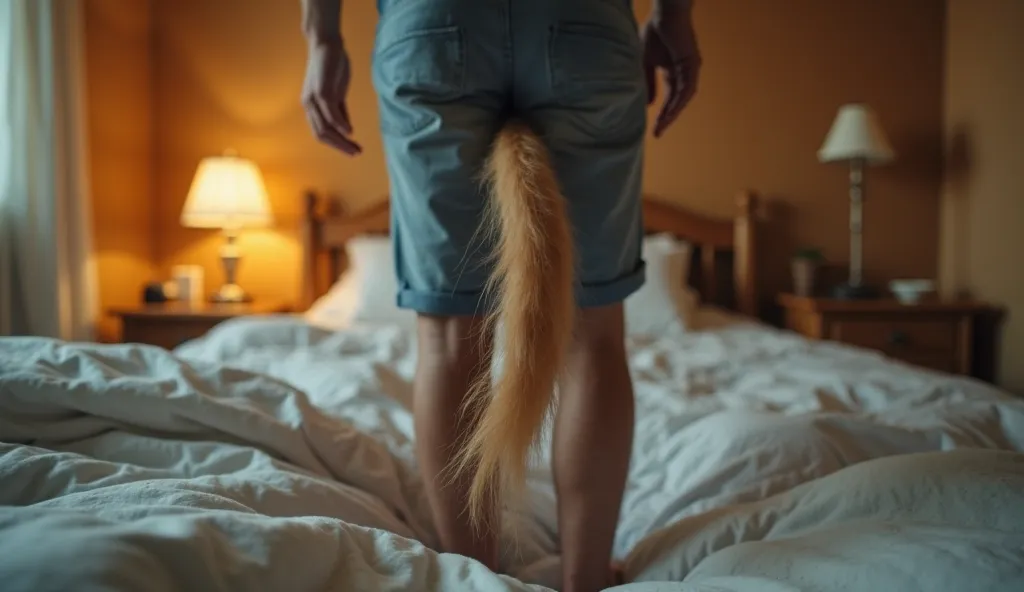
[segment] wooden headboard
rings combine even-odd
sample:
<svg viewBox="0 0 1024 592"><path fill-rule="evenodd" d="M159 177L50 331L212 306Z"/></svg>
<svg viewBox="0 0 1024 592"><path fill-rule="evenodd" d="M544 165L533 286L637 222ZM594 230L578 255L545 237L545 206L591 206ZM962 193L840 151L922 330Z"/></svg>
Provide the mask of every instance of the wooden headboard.
<svg viewBox="0 0 1024 592"><path fill-rule="evenodd" d="M652 197L644 197L644 220L647 233L668 232L694 245L694 258L688 283L700 292L702 302L726 307L745 315L756 317L758 304L756 258L756 233L755 213L757 198L753 192L743 191L736 198L737 212L733 219L718 219L695 213ZM388 233L390 220L389 203L385 201L358 213L346 214L336 212L337 202L309 191L306 195L303 246L303 294L306 306L325 293L338 278L343 268L344 248L347 241L359 235Z"/></svg>

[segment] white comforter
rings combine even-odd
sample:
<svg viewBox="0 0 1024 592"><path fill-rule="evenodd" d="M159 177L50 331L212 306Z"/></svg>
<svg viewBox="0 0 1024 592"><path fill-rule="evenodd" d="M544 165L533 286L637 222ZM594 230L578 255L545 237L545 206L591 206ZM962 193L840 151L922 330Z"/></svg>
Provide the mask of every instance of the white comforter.
<svg viewBox="0 0 1024 592"><path fill-rule="evenodd" d="M409 402L414 353L409 334L399 327L353 329L332 334L285 317L230 322L172 355L153 347L63 344L39 339L0 339L0 590L138 589L157 590L525 590L559 586L553 487L543 463L532 473L529 503L507 513L518 525L518 547L507 546L502 577L465 558L432 552L437 539L415 470ZM630 343L638 409L634 457L615 547L631 582L624 591L757 590L1024 590L1024 403L982 384L905 367L870 353L800 338L752 324L725 323L680 337Z"/></svg>

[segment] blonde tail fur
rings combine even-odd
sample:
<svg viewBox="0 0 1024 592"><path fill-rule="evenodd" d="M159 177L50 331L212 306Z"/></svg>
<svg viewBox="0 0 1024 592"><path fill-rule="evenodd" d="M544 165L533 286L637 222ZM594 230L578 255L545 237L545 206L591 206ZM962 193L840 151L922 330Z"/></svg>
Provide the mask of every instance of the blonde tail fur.
<svg viewBox="0 0 1024 592"><path fill-rule="evenodd" d="M485 514L487 507L494 507L500 516L500 503L505 495L522 490L532 450L553 407L555 386L562 372L575 321L573 239L567 211L546 147L538 136L520 122L508 124L498 135L485 169L491 190L484 230L496 239L490 287L496 303L488 320L493 327L501 323L500 339L504 355L501 371L493 387L489 371L470 393L466 410L478 416L478 425L456 457L454 467L458 473L473 473L468 502L471 522L479 528L498 516Z"/></svg>

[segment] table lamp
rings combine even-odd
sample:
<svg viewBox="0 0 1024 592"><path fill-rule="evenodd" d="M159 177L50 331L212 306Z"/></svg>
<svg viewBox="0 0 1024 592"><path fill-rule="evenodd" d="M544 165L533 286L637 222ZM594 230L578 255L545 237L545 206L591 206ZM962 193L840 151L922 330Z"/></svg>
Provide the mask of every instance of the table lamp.
<svg viewBox="0 0 1024 592"><path fill-rule="evenodd" d="M864 195L864 165L884 164L894 159L895 155L873 111L868 106L861 104L848 104L840 108L826 139L818 154L819 160L826 163L840 161L849 162L850 200L850 254L849 277L847 282L835 288L834 297L842 299L862 299L875 297L878 292L863 282L862 255L862 210Z"/></svg>
<svg viewBox="0 0 1024 592"><path fill-rule="evenodd" d="M230 150L222 156L203 158L198 167L181 214L181 224L185 227L222 229L226 239L219 252L225 272L225 282L211 298L214 302L234 303L249 301L249 297L236 282L236 275L241 257L241 252L235 241L241 228L267 226L273 222L268 199L260 171L252 161L238 157Z"/></svg>

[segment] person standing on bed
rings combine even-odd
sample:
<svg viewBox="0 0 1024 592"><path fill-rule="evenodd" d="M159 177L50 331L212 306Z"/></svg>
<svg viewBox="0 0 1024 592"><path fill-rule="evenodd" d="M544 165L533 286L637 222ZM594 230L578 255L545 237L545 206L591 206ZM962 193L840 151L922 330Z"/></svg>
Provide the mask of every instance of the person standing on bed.
<svg viewBox="0 0 1024 592"><path fill-rule="evenodd" d="M623 301L643 284L641 185L646 106L655 100L658 73L668 90L652 132L658 138L675 120L696 92L701 61L692 22L692 0L655 0L649 20L639 29L629 0L378 0L379 21L372 66L391 188L392 233L399 286L398 305L418 312L418 360L413 391L417 454L443 551L469 556L497 571L498 534L474 529L465 513L468 483L445 480L453 451L474 426L458 412L480 370L489 368L489 348L479 339L488 262L474 241L486 198L479 178L495 135L511 114L541 130L569 208L580 265L577 336L567 355L567 379L560 390L553 437L553 469L557 489L564 590L593 591L609 585L609 561L630 459L633 430L633 391L626 358ZM341 0L303 0L303 31L309 45L303 100L309 124L321 141L350 156L361 153L346 105L350 66L340 29Z"/></svg>

